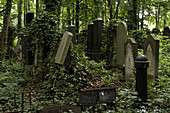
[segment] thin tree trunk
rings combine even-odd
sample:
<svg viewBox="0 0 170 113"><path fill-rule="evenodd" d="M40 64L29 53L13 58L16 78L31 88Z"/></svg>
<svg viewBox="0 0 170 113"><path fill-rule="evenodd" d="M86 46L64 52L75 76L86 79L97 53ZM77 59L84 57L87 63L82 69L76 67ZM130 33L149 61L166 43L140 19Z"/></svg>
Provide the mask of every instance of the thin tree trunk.
<svg viewBox="0 0 170 113"><path fill-rule="evenodd" d="M75 11L74 6L74 2L73 5L73 12L72 16L73 14L72 19L72 25L74 25L74 21L75 17L74 15Z"/></svg>
<svg viewBox="0 0 170 113"><path fill-rule="evenodd" d="M27 8L27 0L24 0L24 25L26 25L26 20Z"/></svg>
<svg viewBox="0 0 170 113"><path fill-rule="evenodd" d="M142 14L141 25L141 29L143 29L144 23L144 6L142 4Z"/></svg>
<svg viewBox="0 0 170 113"><path fill-rule="evenodd" d="M39 9L39 0L36 0L36 17L37 17Z"/></svg>
<svg viewBox="0 0 170 113"><path fill-rule="evenodd" d="M18 29L20 29L22 25L22 22L21 24L22 20L21 16L22 14L22 0L19 0L18 7Z"/></svg>
<svg viewBox="0 0 170 113"><path fill-rule="evenodd" d="M121 0L118 0L118 3L116 9L115 18L118 19L119 9L119 7Z"/></svg>
<svg viewBox="0 0 170 113"><path fill-rule="evenodd" d="M137 1L135 0L133 0L133 29L136 30L137 28L137 22L138 24L137 17Z"/></svg>
<svg viewBox="0 0 170 113"><path fill-rule="evenodd" d="M158 30L159 26L159 21L160 17L159 19L160 11L160 4L158 4L158 11L156 17L156 27Z"/></svg>
<svg viewBox="0 0 170 113"><path fill-rule="evenodd" d="M71 17L70 11L70 7L68 5L67 9L68 19L68 25L71 25L71 20L70 15Z"/></svg>
<svg viewBox="0 0 170 113"><path fill-rule="evenodd" d="M0 39L0 50L3 51L5 50L5 40L7 39L8 33L8 28L10 19L10 15L12 6L12 1L14 0L7 0L6 7L6 12L4 16L3 25Z"/></svg>
<svg viewBox="0 0 170 113"><path fill-rule="evenodd" d="M79 4L79 0L76 0L76 30L77 38L78 40L79 27L79 11L80 9Z"/></svg>

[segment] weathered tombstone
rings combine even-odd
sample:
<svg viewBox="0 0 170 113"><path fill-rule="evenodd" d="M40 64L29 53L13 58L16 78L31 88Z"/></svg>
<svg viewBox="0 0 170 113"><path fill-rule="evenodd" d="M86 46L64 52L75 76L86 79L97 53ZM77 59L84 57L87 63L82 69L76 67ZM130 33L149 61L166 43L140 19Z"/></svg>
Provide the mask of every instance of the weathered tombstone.
<svg viewBox="0 0 170 113"><path fill-rule="evenodd" d="M166 26L168 27L165 27L163 32L163 36L168 36L170 39L170 26Z"/></svg>
<svg viewBox="0 0 170 113"><path fill-rule="evenodd" d="M125 59L125 49L124 45L127 40L127 27L125 23L123 22L119 22L117 27L116 42L116 60L117 61L113 60L115 62L112 62L113 66L118 66L122 67L124 65L125 61L126 60L122 60Z"/></svg>
<svg viewBox="0 0 170 113"><path fill-rule="evenodd" d="M149 81L154 80L157 76L158 72L159 56L159 39L156 38L155 35L151 34L150 35L149 34L145 40L144 38L144 53L147 57L149 62L149 67L147 72L148 74L148 79Z"/></svg>
<svg viewBox="0 0 170 113"><path fill-rule="evenodd" d="M55 58L55 63L61 64L65 64L64 63L67 53L68 52L71 40L72 40L73 34L69 32L68 32L64 33L64 34L62 38L61 42L56 55Z"/></svg>
<svg viewBox="0 0 170 113"><path fill-rule="evenodd" d="M93 44L93 50L96 50L94 51L99 52L101 47L103 38L102 37L102 33L104 32L103 27L103 20L99 18L94 21L93 34L94 39L93 42L94 46Z"/></svg>
<svg viewBox="0 0 170 113"><path fill-rule="evenodd" d="M138 54L138 49L136 41L132 38L128 38L126 43L125 44L125 78L126 80L130 80L135 77L134 72L133 74L134 62Z"/></svg>
<svg viewBox="0 0 170 113"><path fill-rule="evenodd" d="M93 30L94 24L92 23L91 22L88 26L88 30L87 43L87 56L91 57L89 58L92 59L92 54L94 53L92 51L93 47L92 49L93 41Z"/></svg>
<svg viewBox="0 0 170 113"><path fill-rule="evenodd" d="M61 113L70 112L77 113L81 113L81 108L76 106L70 105L63 105L61 106L53 106L47 107L39 111L41 112L38 113Z"/></svg>
<svg viewBox="0 0 170 113"><path fill-rule="evenodd" d="M141 55L137 56L135 60L136 76L136 90L138 93L138 97L142 99L142 101L146 101L147 99L147 69L149 65L149 63L147 57L144 55Z"/></svg>
<svg viewBox="0 0 170 113"><path fill-rule="evenodd" d="M89 56L91 60L97 60L97 57L100 51L101 45L102 47L102 42L103 38L102 37L102 33L104 32L103 27L103 20L99 18L95 20L94 23L90 23L88 26L87 35L88 33L87 40L87 56Z"/></svg>

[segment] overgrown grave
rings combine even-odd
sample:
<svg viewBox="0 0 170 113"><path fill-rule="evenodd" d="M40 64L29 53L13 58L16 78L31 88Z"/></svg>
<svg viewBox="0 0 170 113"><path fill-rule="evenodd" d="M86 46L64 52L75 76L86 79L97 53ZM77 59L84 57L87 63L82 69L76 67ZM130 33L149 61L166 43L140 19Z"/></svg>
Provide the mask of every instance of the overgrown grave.
<svg viewBox="0 0 170 113"><path fill-rule="evenodd" d="M148 75L148 77L147 75L148 79L150 82L156 79L158 74L159 58L159 39L156 38L155 35L151 34L150 35L149 34L145 40L144 38L144 53L148 59L149 63L149 67L147 71Z"/></svg>

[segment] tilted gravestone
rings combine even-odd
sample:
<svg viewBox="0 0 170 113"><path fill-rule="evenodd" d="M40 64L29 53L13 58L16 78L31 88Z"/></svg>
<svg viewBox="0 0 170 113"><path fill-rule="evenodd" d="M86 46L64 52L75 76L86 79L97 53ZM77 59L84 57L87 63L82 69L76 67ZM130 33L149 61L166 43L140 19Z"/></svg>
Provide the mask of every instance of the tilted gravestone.
<svg viewBox="0 0 170 113"><path fill-rule="evenodd" d="M116 60L117 61L113 60L115 62L111 63L115 66L121 66L122 68L123 64L124 66L125 60L122 59L125 59L125 49L124 45L127 40L127 25L123 22L119 22L116 31L117 29L116 40Z"/></svg>
<svg viewBox="0 0 170 113"><path fill-rule="evenodd" d="M19 38L16 46L14 52L17 56L17 58L20 62L22 59L22 49L21 42L21 38Z"/></svg>
<svg viewBox="0 0 170 113"><path fill-rule="evenodd" d="M148 75L148 77L147 75L149 81L154 80L157 76L158 72L159 56L159 39L156 38L155 35L151 34L150 35L149 34L145 40L144 38L144 53L148 59L149 63L149 67L147 71Z"/></svg>
<svg viewBox="0 0 170 113"><path fill-rule="evenodd" d="M163 32L163 36L168 36L170 39L170 26L166 26L168 27L165 27Z"/></svg>
<svg viewBox="0 0 170 113"><path fill-rule="evenodd" d="M47 107L41 110L39 113L65 113L69 112L78 113L82 113L81 110L81 108L76 106L70 105L63 105L61 106L53 106Z"/></svg>
<svg viewBox="0 0 170 113"><path fill-rule="evenodd" d="M67 55L67 51L68 52L71 40L72 40L73 34L69 32L65 32L63 36L59 47L57 53L55 57L55 63L62 64L64 64L65 59Z"/></svg>
<svg viewBox="0 0 170 113"><path fill-rule="evenodd" d="M126 80L130 80L135 77L134 72L133 74L134 63L136 58L138 54L138 49L136 41L132 38L128 38L126 43L125 44L125 78Z"/></svg>

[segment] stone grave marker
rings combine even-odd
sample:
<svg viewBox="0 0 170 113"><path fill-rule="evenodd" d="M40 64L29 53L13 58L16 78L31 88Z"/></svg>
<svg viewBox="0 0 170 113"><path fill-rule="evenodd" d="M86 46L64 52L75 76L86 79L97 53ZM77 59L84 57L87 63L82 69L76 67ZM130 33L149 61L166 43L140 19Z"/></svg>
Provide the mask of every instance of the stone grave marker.
<svg viewBox="0 0 170 113"><path fill-rule="evenodd" d="M93 44L93 30L94 24L92 23L91 22L88 26L88 30L87 43L87 56L91 57L89 58L92 59L92 55L93 53L92 49L94 48L92 48Z"/></svg>
<svg viewBox="0 0 170 113"><path fill-rule="evenodd" d="M100 46L101 48L103 38L102 37L102 33L104 32L103 27L103 20L99 18L94 21L93 34L94 38L93 45L94 43L93 48L93 49L97 51L100 51Z"/></svg>
<svg viewBox="0 0 170 113"><path fill-rule="evenodd" d="M60 44L56 55L55 58L55 63L62 64L64 64L65 59L67 55L67 51L68 52L71 40L72 40L73 34L69 32L65 32L63 36Z"/></svg>
<svg viewBox="0 0 170 113"><path fill-rule="evenodd" d="M165 27L163 32L163 36L168 36L170 39L170 26L166 26L168 27Z"/></svg>
<svg viewBox="0 0 170 113"><path fill-rule="evenodd" d="M156 38L155 35L151 34L150 35L149 34L145 40L144 38L144 53L148 59L149 63L149 67L147 71L148 75L148 77L147 75L149 81L154 80L157 76L158 72L159 56L159 39Z"/></svg>
<svg viewBox="0 0 170 113"><path fill-rule="evenodd" d="M88 33L87 40L87 56L89 56L91 60L97 60L97 57L100 51L101 45L102 47L102 42L103 38L102 37L102 33L104 32L103 27L103 20L99 18L97 19L92 23L91 22L88 26L87 35Z"/></svg>
<svg viewBox="0 0 170 113"><path fill-rule="evenodd" d="M126 43L125 44L125 78L126 80L130 80L135 77L134 72L133 74L134 62L138 54L138 49L136 41L132 38L128 38Z"/></svg>
<svg viewBox="0 0 170 113"><path fill-rule="evenodd" d="M126 23L122 22L119 22L116 31L117 29L116 40L116 62L113 62L114 67L116 65L117 66L121 66L122 68L123 64L124 66L125 60L122 59L125 59L125 49L124 45L127 40L127 27Z"/></svg>
<svg viewBox="0 0 170 113"><path fill-rule="evenodd" d="M68 112L71 113L69 112L78 113L82 113L81 110L81 108L76 106L70 105L62 105L60 106L53 106L47 107L41 110L39 113L64 113Z"/></svg>

